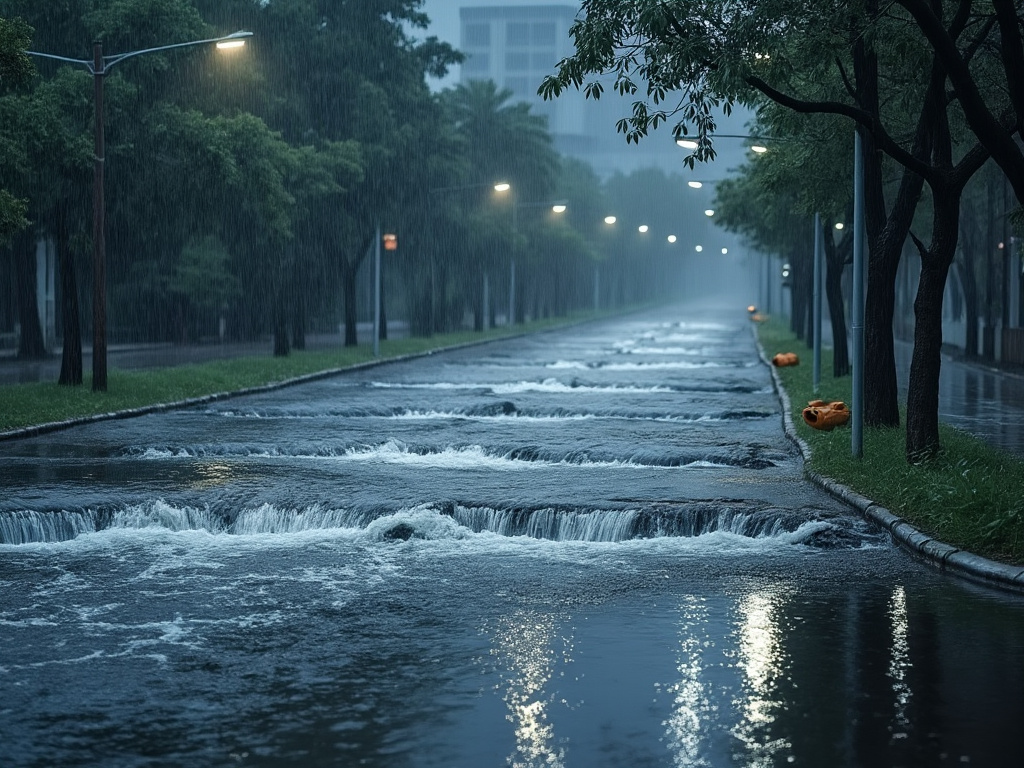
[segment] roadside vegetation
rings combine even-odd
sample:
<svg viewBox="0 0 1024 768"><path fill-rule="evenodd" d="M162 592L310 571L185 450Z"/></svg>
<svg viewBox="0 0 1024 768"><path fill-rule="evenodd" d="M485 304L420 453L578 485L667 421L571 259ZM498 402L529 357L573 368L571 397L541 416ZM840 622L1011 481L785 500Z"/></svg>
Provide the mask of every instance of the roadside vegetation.
<svg viewBox="0 0 1024 768"><path fill-rule="evenodd" d="M768 358L779 352L796 352L800 357L800 365L776 369L791 401L792 415L798 435L811 447L809 469L834 480L871 499L924 532L948 544L996 561L1024 565L1024 461L947 424L940 424L942 450L931 459L914 465L906 460L906 427L864 429L862 460L852 458L849 426L826 432L813 429L802 420L802 410L811 399L841 400L850 405L852 397L852 378L832 376L832 349L822 349L820 393L814 395L812 353L781 320L770 319L756 328L763 348Z"/></svg>
<svg viewBox="0 0 1024 768"><path fill-rule="evenodd" d="M371 345L311 351L294 351L287 357L271 356L269 342L267 355L225 359L196 364L138 370L112 368L109 374L110 386L108 392L93 392L90 387L70 387L51 382L30 383L0 386L0 433L46 424L149 407L280 383L292 379L367 363L376 359L382 361L444 348L543 330L594 317L593 311L564 317L536 320L512 327L502 326L481 332L467 330L434 335L380 341L380 358L374 358Z"/></svg>

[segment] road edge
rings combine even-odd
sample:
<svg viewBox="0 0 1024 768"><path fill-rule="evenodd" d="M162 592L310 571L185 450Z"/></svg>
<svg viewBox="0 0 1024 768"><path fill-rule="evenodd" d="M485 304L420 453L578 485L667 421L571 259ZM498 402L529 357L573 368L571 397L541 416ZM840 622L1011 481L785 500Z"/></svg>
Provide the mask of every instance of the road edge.
<svg viewBox="0 0 1024 768"><path fill-rule="evenodd" d="M755 341L760 359L769 369L775 391L782 405L784 430L786 435L798 448L805 463L803 472L807 479L831 495L857 510L866 519L888 532L894 542L914 556L944 572L978 583L1024 594L1024 567L997 562L960 549L929 536L881 505L832 479L809 470L806 466L811 457L811 448L796 431L791 400L775 368L768 358L754 328Z"/></svg>
<svg viewBox="0 0 1024 768"><path fill-rule="evenodd" d="M492 338L469 341L406 354L360 362L336 368L322 370L262 385L215 393L163 403L156 403L135 408L83 416L60 421L50 422L0 432L0 441L27 438L100 421L132 418L152 413L194 406L241 396L262 393L363 369L429 356L435 354L546 332L553 329L542 329Z"/></svg>

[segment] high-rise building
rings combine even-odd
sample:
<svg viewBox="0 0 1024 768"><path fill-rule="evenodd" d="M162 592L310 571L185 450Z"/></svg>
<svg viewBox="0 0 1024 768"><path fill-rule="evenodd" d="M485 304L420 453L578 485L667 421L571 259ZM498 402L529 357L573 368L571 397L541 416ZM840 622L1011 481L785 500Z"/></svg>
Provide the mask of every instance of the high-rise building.
<svg viewBox="0 0 1024 768"><path fill-rule="evenodd" d="M552 100L545 101L536 93L544 77L555 72L559 61L573 54L575 50L569 31L579 13L578 3L528 4L507 0L468 0L474 4L459 7L460 36L456 45L467 57L460 69L459 80L493 80L499 87L512 90L514 101L528 101L534 113L545 116L556 148L560 153L585 160L604 178L618 171L625 173L644 167L657 167L667 171L683 171L683 151L674 145L670 126L664 126L637 144L627 145L624 135L616 131L616 121L632 112L632 97L619 97L612 89L612 79L606 79L604 96L599 100L585 99L583 94L573 89ZM701 168L697 175L719 177L742 159L743 146L727 142L717 148L722 158L713 169ZM732 118L729 133L743 133L733 128L742 118Z"/></svg>

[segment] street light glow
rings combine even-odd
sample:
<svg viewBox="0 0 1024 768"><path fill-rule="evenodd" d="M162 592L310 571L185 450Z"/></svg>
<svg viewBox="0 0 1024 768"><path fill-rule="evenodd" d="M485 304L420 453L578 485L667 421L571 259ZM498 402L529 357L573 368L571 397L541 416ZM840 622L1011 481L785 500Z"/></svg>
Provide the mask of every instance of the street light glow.
<svg viewBox="0 0 1024 768"><path fill-rule="evenodd" d="M645 233L649 231L649 226L645 224L638 227L638 231L641 233Z"/></svg>
<svg viewBox="0 0 1024 768"><path fill-rule="evenodd" d="M505 182L501 182L494 185L493 188L496 192L503 192L510 191L511 187L510 183Z"/></svg>
<svg viewBox="0 0 1024 768"><path fill-rule="evenodd" d="M750 150L758 154L762 154L768 151L768 147L761 145L751 145Z"/></svg>
<svg viewBox="0 0 1024 768"><path fill-rule="evenodd" d="M218 42L216 45L217 48L222 50L229 49L237 49L245 46L245 39L231 39Z"/></svg>
<svg viewBox="0 0 1024 768"><path fill-rule="evenodd" d="M617 219L615 216L611 215L604 217L604 222L607 224L612 224L616 223Z"/></svg>
<svg viewBox="0 0 1024 768"><path fill-rule="evenodd" d="M720 252L724 255L726 255L728 252L728 248L723 247Z"/></svg>
<svg viewBox="0 0 1024 768"><path fill-rule="evenodd" d="M567 210L567 206L564 204L556 204L552 206L552 211L555 213L563 213Z"/></svg>
<svg viewBox="0 0 1024 768"><path fill-rule="evenodd" d="M677 237L673 234L667 237L668 242L670 243L674 243L677 241Z"/></svg>
<svg viewBox="0 0 1024 768"><path fill-rule="evenodd" d="M696 245L695 249L697 253L698 252L702 252L703 250L703 246L701 245Z"/></svg>
<svg viewBox="0 0 1024 768"><path fill-rule="evenodd" d="M690 139L677 139L676 142L677 145L683 148L692 150L697 148L699 144L695 141Z"/></svg>
<svg viewBox="0 0 1024 768"><path fill-rule="evenodd" d="M842 222L838 222L834 225L836 230L842 230L844 227L844 223Z"/></svg>
<svg viewBox="0 0 1024 768"><path fill-rule="evenodd" d="M711 217L714 215L715 211L712 209L706 209L704 212L706 216Z"/></svg>
<svg viewBox="0 0 1024 768"><path fill-rule="evenodd" d="M702 182L693 180L687 182L688 186L695 189L699 189L703 186Z"/></svg>

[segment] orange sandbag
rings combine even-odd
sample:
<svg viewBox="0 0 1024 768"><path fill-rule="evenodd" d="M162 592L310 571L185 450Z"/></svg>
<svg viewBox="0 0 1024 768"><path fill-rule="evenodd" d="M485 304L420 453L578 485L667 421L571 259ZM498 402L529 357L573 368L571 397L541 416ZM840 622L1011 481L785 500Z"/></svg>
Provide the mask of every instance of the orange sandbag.
<svg viewBox="0 0 1024 768"><path fill-rule="evenodd" d="M850 412L845 403L841 401L834 401L828 402L821 400L815 400L809 402L807 407L803 409L802 415L805 422L811 427L819 430L828 431L838 426L846 425L850 417Z"/></svg>

